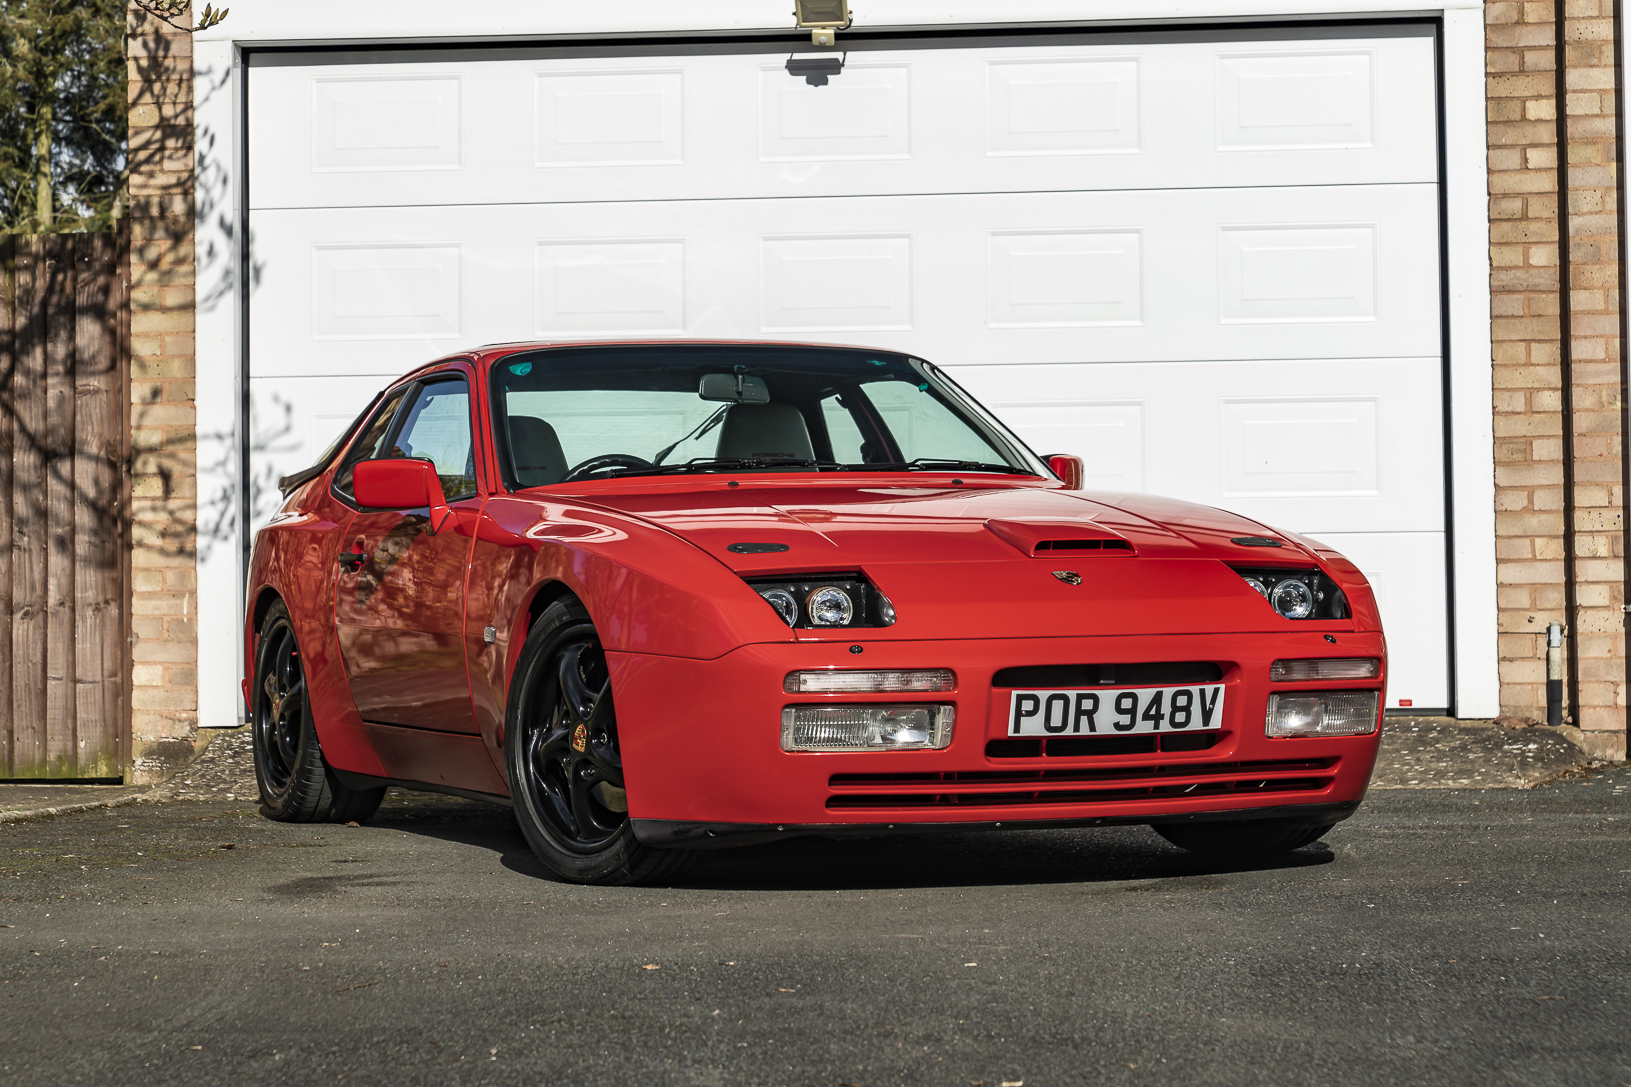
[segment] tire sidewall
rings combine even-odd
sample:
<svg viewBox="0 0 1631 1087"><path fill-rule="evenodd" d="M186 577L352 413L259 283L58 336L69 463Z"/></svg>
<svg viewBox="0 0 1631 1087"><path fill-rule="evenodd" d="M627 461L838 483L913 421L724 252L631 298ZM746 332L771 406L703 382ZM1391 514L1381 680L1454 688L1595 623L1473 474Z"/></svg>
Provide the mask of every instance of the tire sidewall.
<svg viewBox="0 0 1631 1087"><path fill-rule="evenodd" d="M613 838L598 851L584 853L561 844L535 805L529 779L532 772L525 754L527 715L552 693L557 682L550 672L557 650L565 643L594 628L586 610L576 600L563 600L550 605L531 629L519 655L511 683L505 718L505 755L512 803L521 832L544 865L556 876L568 882L601 882L631 869L642 848L632 834L632 820L626 820Z"/></svg>
<svg viewBox="0 0 1631 1087"><path fill-rule="evenodd" d="M264 742L260 715L267 709L268 697L262 685L271 665L272 644L267 636L282 626L287 627L299 652L299 640L286 604L279 600L271 606L257 634L255 682L252 688L252 738L253 758L263 814L270 818L283 820L297 818L309 814L301 809L310 806L313 798L303 797L301 788L308 762L315 758L321 760L312 719L308 682L301 694L301 727L294 766L289 767L289 779L281 791L273 789L263 770Z"/></svg>

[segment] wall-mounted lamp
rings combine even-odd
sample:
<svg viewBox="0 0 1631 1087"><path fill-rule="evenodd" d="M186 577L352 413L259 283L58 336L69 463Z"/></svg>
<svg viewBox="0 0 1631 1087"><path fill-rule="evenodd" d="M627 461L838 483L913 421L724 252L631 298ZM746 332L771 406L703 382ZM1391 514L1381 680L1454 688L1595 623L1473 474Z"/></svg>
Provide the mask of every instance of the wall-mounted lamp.
<svg viewBox="0 0 1631 1087"><path fill-rule="evenodd" d="M836 42L836 32L851 26L852 18L846 0L795 0L795 14L798 28L812 30L812 44L819 47L833 47Z"/></svg>

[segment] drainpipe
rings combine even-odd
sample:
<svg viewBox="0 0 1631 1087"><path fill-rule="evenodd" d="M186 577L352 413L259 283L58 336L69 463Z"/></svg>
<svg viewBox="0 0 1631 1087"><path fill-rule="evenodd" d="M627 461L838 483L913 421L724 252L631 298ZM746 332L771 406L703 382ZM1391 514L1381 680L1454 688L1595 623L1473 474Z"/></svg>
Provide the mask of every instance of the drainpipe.
<svg viewBox="0 0 1631 1087"><path fill-rule="evenodd" d="M1546 686L1547 708L1547 725L1555 728L1562 724L1563 693L1563 681L1564 677L1562 644L1562 625L1554 622L1547 626L1547 679Z"/></svg>
<svg viewBox="0 0 1631 1087"><path fill-rule="evenodd" d="M1556 119L1557 177L1560 408L1562 477L1562 524L1564 612L1570 644L1565 673L1557 673L1556 680L1566 680L1570 707L1579 706L1578 662L1579 658L1577 632L1579 613L1576 552L1575 438L1573 415L1572 288L1572 237L1569 197L1571 190L1567 98L1567 4L1554 5L1554 86ZM1552 649L1553 639L1562 637L1562 628L1553 623L1548 630L1548 689L1549 719L1551 714L1553 678L1550 660L1561 655L1561 641ZM1561 690L1556 704L1561 707Z"/></svg>

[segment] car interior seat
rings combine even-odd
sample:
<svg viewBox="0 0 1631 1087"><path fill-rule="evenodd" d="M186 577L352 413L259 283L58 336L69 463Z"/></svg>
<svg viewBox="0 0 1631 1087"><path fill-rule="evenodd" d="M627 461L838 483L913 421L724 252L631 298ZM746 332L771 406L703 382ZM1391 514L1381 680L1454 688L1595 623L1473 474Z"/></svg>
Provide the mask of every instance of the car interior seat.
<svg viewBox="0 0 1631 1087"><path fill-rule="evenodd" d="M720 458L776 457L807 460L814 460L813 445L803 416L793 404L774 403L737 403L729 408L721 424L716 455Z"/></svg>
<svg viewBox="0 0 1631 1087"><path fill-rule="evenodd" d="M511 455L518 483L523 487L547 485L559 482L566 474L568 467L558 436L553 426L543 419L521 415L511 415L508 420Z"/></svg>

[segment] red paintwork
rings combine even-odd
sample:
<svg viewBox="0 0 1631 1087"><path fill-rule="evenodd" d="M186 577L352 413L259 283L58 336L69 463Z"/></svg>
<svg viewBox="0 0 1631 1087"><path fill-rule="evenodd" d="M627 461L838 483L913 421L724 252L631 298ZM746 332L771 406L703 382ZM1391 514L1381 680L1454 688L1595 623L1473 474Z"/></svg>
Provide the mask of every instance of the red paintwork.
<svg viewBox="0 0 1631 1087"><path fill-rule="evenodd" d="M334 767L359 773L505 795L502 725L509 677L538 600L570 592L588 608L608 652L633 817L715 823L911 823L1119 818L1359 800L1366 787L1380 737L1271 740L1262 735L1269 663L1276 658L1373 655L1384 659L1384 678L1342 687L1384 687L1386 650L1375 601L1359 570L1324 546L1223 511L1154 496L1073 492L1054 479L924 472L829 475L795 473L638 477L509 492L498 482L486 374L504 355L545 346L519 343L433 364L401 380L457 369L470 377L479 495L450 504L447 522L430 534L423 511L355 511L331 493L332 469L300 487L256 539L250 573L246 675L253 666L256 625L271 599L284 599L295 621L323 752ZM1006 694L990 690L991 675L1003 666L1187 660L1225 663L1225 739L1214 749L1179 754L988 760L984 744L1005 734ZM1221 762L1337 759L1318 789L1274 794L1034 804L978 803L981 792L1015 793L1016 785L958 785L959 805L926 809L828 807L829 797L881 788L829 785L831 775L1194 765L1205 782ZM778 743L781 707L795 701L879 701L879 695L784 696L783 676L796 668L951 667L958 677L956 726L952 746L941 752L785 754ZM897 607L896 625L861 631L789 630L742 578L819 570L863 570ZM1291 622L1277 615L1225 563L1320 566L1348 594L1352 619ZM1037 552L1045 540L1124 540L1129 548ZM787 543L789 551L738 555L725 547L739 541ZM1285 541L1274 551L1230 542L1258 534ZM903 784L880 791L946 793L946 784ZM353 573L335 560L352 549L370 557ZM1050 575L1061 567L1081 572L1084 584L1069 587ZM1318 689L1322 684L1272 684L1274 690Z"/></svg>

